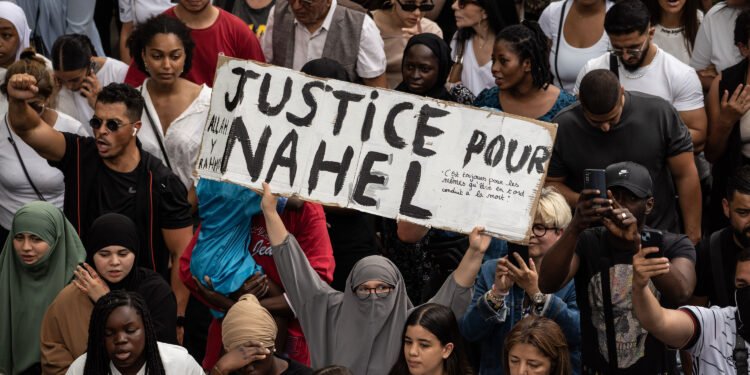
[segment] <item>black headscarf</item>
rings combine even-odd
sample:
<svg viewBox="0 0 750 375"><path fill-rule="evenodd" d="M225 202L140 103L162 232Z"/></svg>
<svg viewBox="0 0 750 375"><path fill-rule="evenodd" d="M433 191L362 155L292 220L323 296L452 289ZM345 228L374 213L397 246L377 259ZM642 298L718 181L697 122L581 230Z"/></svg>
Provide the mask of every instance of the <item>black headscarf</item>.
<svg viewBox="0 0 750 375"><path fill-rule="evenodd" d="M349 82L349 80L346 71L338 61L324 57L307 62L301 69L301 72L313 76L321 78L329 78Z"/></svg>
<svg viewBox="0 0 750 375"><path fill-rule="evenodd" d="M420 44L424 45L430 49L438 61L438 78L434 86L425 93L424 96L444 100L453 100L445 88L446 83L453 63L450 48L446 42L440 37L431 33L421 33L410 38L403 52L404 59L411 47ZM394 89L403 92L412 93L409 89L407 84L403 81ZM402 70L404 60L402 58Z"/></svg>

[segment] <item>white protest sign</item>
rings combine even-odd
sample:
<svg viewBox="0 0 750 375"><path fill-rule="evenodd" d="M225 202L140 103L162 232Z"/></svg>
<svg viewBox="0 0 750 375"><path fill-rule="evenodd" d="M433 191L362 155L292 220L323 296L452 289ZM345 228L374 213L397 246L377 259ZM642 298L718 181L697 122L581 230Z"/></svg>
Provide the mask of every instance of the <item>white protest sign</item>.
<svg viewBox="0 0 750 375"><path fill-rule="evenodd" d="M350 208L382 216L465 233L481 224L489 234L516 242L528 241L537 202L552 151L557 125L448 103L389 90L379 89L333 80L318 79L290 70L221 56L217 70L210 111L196 168L202 178L227 181L260 190L262 181L268 181L274 192L331 205Z"/></svg>

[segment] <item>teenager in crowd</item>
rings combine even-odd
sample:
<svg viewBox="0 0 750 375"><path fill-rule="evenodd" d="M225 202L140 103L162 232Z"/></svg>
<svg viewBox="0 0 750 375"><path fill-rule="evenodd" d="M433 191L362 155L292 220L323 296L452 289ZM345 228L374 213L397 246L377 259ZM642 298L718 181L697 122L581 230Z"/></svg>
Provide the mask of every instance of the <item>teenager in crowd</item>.
<svg viewBox="0 0 750 375"><path fill-rule="evenodd" d="M521 25L513 25L501 31L496 38L492 55L492 72L496 86L482 91L473 104L478 107L489 107L513 114L549 122L562 109L575 102L577 98L552 84L553 78L549 65L547 41L542 31L535 22L526 21Z"/></svg>
<svg viewBox="0 0 750 375"><path fill-rule="evenodd" d="M423 33L411 37L403 51L403 59L400 66L400 76L401 82L396 86L395 90L422 96L449 101L454 101L455 97L449 93L445 86L452 64L449 47L444 40L435 34Z"/></svg>
<svg viewBox="0 0 750 375"><path fill-rule="evenodd" d="M280 356L275 349L275 341L278 330L274 319L268 311L261 306L257 298L251 294L245 294L228 311L222 323L222 340L225 353L208 374L213 375L244 374L271 375L312 375L312 370L295 361Z"/></svg>
<svg viewBox="0 0 750 375"><path fill-rule="evenodd" d="M60 209L47 202L31 202L23 206L15 213L11 229L11 234L5 242L0 259L0 331L0 373L11 375L26 373L41 373L40 364L40 327L45 310L55 297L71 280L76 266L86 258L85 250L72 225L68 222Z"/></svg>
<svg viewBox="0 0 750 375"><path fill-rule="evenodd" d="M389 88L394 88L402 79L401 73L402 61L405 52L404 48L411 37L423 33L435 34L442 39L442 31L436 23L425 17L424 13L434 8L433 0L392 0L385 3L383 9L373 12L373 18L383 40L387 63L386 70L386 77Z"/></svg>
<svg viewBox="0 0 750 375"><path fill-rule="evenodd" d="M455 375L470 375L474 373L468 363L455 315L450 309L438 304L428 303L418 307L412 311L406 321L403 333L403 349L390 372L391 375L428 375L432 374Z"/></svg>
<svg viewBox="0 0 750 375"><path fill-rule="evenodd" d="M5 242L14 213L25 203L36 200L46 200L61 209L64 205L64 194L63 173L52 167L15 133L8 117L2 112L0 120L0 149L4 150L0 155L0 192L0 240ZM30 104L42 119L57 130L86 136L85 128L77 120L52 108L55 90L55 86L52 76L46 66L45 60L29 49L21 54L20 58L7 69L5 80L0 86L4 99L7 94L7 81L17 74L28 74L34 76L38 83L38 90Z"/></svg>
<svg viewBox="0 0 750 375"><path fill-rule="evenodd" d="M276 198L271 194L270 187L264 183L264 195L261 203L274 259L291 305L301 322L310 350L313 367L319 367L331 364L347 365L355 374L383 374L397 358L401 347L393 344L399 341L408 313L414 307L406 295L405 287L401 275L393 263L381 256L372 256L363 259L356 264L349 275L344 293L336 291L324 282L311 266L294 236L290 235L276 209ZM470 237L471 245L458 268L448 278L431 302L450 306L457 316L462 315L470 300L471 287L481 264L483 255L489 245L490 237L479 233L480 228L475 228Z"/></svg>
<svg viewBox="0 0 750 375"><path fill-rule="evenodd" d="M698 9L699 5L699 0L679 0L675 1L661 0L648 0L644 1L648 7L651 14L651 24L656 28L655 33L652 41L662 49L686 64L690 64L690 59L698 30L704 14Z"/></svg>
<svg viewBox="0 0 750 375"><path fill-rule="evenodd" d="M86 35L78 34L67 34L57 39L52 47L51 55L54 74L58 84L59 91L57 108L84 124L90 120L94 113L94 105L98 94L102 87L114 82L123 82L128 66L121 61L103 56L97 56L90 39ZM93 136L93 131L88 127L88 135Z"/></svg>
<svg viewBox="0 0 750 375"><path fill-rule="evenodd" d="M473 342L478 342L481 349L480 360L480 373L503 374L503 360L497 353L502 351L504 341L513 327L527 315L543 316L553 320L561 327L568 341L572 366L576 373L580 373L580 314L577 303L574 282L570 281L560 290L553 294L542 294L538 285L538 270L547 252L561 236L571 220L571 212L563 196L551 188L544 188L541 193L528 247L528 265L517 252L510 251L516 263L511 263L508 258L494 259L484 263L476 280L472 302L461 322L461 329L464 337ZM518 249L514 245L509 249Z"/></svg>
<svg viewBox="0 0 750 375"><path fill-rule="evenodd" d="M530 316L520 321L508 335L505 341L503 351L503 360L505 373L511 375L525 375L529 374L540 375L569 375L573 374L570 363L568 346L562 331L556 323L548 318Z"/></svg>
<svg viewBox="0 0 750 375"><path fill-rule="evenodd" d="M492 87L494 80L491 70L491 58L496 34L507 26L515 24L519 22L513 1L473 0L455 0L452 5L455 15L455 19L458 30L451 41L452 59L458 63L452 68L460 71L460 78L457 70L452 73L453 82L460 82L475 96L485 89Z"/></svg>
<svg viewBox="0 0 750 375"><path fill-rule="evenodd" d="M554 83L564 90L572 93L576 80L581 69L590 59L598 57L607 52L610 45L609 38L604 29L604 23L605 13L615 2L607 0L564 0L551 2L544 10L541 15L539 21L540 26L549 41L552 50L549 56L549 63L554 77Z"/></svg>
<svg viewBox="0 0 750 375"><path fill-rule="evenodd" d="M95 303L110 291L121 290L136 292L143 298L152 315L156 337L159 341L176 344L176 301L168 283L157 273L149 269L138 266L138 258L141 257L135 224L128 217L114 213L108 213L99 218L92 223L91 234L86 241L87 258L85 264L76 268L74 281L62 290L49 307L42 322L41 333L42 367L45 374L64 374L72 362L86 351L90 317Z"/></svg>
<svg viewBox="0 0 750 375"><path fill-rule="evenodd" d="M204 375L203 370L183 347L157 341L156 334L150 312L141 296L137 293L118 290L105 295L96 302L90 318L88 336L88 350L71 364L67 375L131 374L139 373L169 375Z"/></svg>
<svg viewBox="0 0 750 375"><path fill-rule="evenodd" d="M142 125L138 136L144 150L157 157L178 176L188 191L188 200L194 208L197 204L195 196L194 186L196 182L193 171L197 158L210 103L211 90L206 84L198 85L184 78L191 70L195 44L191 38L191 31L179 19L165 15L160 15L150 19L136 29L130 36L129 47L136 65L149 76L139 88L145 104L141 120Z"/></svg>

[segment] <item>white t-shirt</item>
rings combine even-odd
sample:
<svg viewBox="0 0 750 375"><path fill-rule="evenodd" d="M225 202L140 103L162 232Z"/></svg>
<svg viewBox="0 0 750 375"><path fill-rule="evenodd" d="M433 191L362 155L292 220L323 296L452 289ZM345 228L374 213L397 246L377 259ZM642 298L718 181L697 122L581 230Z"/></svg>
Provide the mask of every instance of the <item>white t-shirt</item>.
<svg viewBox="0 0 750 375"><path fill-rule="evenodd" d="M180 346L159 342L157 344L159 353L166 375L206 375L201 367L187 351L186 349ZM83 375L87 354L88 353L84 353L73 362L68 369L65 375ZM112 375L121 375L121 374L110 360L110 370ZM145 375L145 363L142 368L137 373L137 375Z"/></svg>
<svg viewBox="0 0 750 375"><path fill-rule="evenodd" d="M549 56L550 66L555 77L554 84L559 86L561 79L564 91L573 92L578 74L583 66L591 59L598 57L607 52L610 46L610 42L607 33L603 31L600 39L593 45L587 48L576 48L568 44L564 37L560 41L560 52L559 56L557 56L558 29L559 29L561 12L564 1L554 1L547 6L542 13L539 19L539 24L543 32L551 41L551 51ZM563 22L564 22L572 6L572 1L567 1ZM615 3L610 1L606 1L606 11ZM555 67L555 59L557 57L557 71Z"/></svg>
<svg viewBox="0 0 750 375"><path fill-rule="evenodd" d="M148 110L156 123L154 124L165 147L173 171L183 183L189 191L196 181L192 173L200 150L203 129L207 119L212 89L204 84L199 94L196 98L172 123L167 129L166 135L164 135L162 126L149 94L145 87L148 78L140 88L146 104L141 119L142 125L138 133L138 137L141 142L143 149L163 161L166 166L163 154L146 112Z"/></svg>
<svg viewBox="0 0 750 375"><path fill-rule="evenodd" d="M689 111L704 107L703 91L696 71L673 56L654 45L657 50L655 57L649 65L640 68L634 72L629 72L619 64L619 79L623 87L629 91L637 91L663 98L672 104L677 111ZM590 71L597 69L609 69L609 52L597 58L589 61L580 72L574 90L577 95L582 78Z"/></svg>
<svg viewBox="0 0 750 375"><path fill-rule="evenodd" d="M175 5L169 0L119 0L119 17L121 22L132 22L136 25L140 24L152 17L162 13L166 10Z"/></svg>
<svg viewBox="0 0 750 375"><path fill-rule="evenodd" d="M700 335L692 347L683 349L694 357L695 374L737 374L736 367L733 360L733 350L736 340L736 328L735 317L736 307L726 307L722 308L715 306L708 308L693 306L687 306L680 308L690 311L695 317L700 328Z"/></svg>
<svg viewBox="0 0 750 375"><path fill-rule="evenodd" d="M715 65L717 71L720 72L740 62L743 58L734 43L734 30L737 17L742 9L727 7L725 2L719 2L711 8L705 16L697 34L691 58L690 65L697 70L703 69L711 64Z"/></svg>
<svg viewBox="0 0 750 375"><path fill-rule="evenodd" d="M386 58L384 48L384 43L376 24L371 17L364 17L360 36L359 49L357 57L356 72L360 78L375 78L385 73L386 69ZM336 0L332 0L328 13L320 28L312 33L303 25L295 20L294 24L294 44L293 69L299 71L308 62L322 57L328 31L330 29L335 8L337 4ZM275 6L271 8L266 27L266 31L261 38L261 45L266 61L272 61L273 55L273 28L275 9Z"/></svg>
<svg viewBox="0 0 750 375"><path fill-rule="evenodd" d="M94 114L94 110L89 104L87 100L78 92L71 91L69 88L62 87L59 92L57 109L75 118L83 124L87 125ZM102 88L112 82L119 83L123 83L129 66L118 60L110 58L106 58L104 65L99 70L96 75ZM93 130L88 126L84 126L88 136L93 136Z"/></svg>
<svg viewBox="0 0 750 375"><path fill-rule="evenodd" d="M686 42L687 39L684 34L684 27L674 29L665 27L659 24L655 25L655 33L653 38L653 42L666 52L672 55L685 64L690 64L691 53ZM703 13L698 9L697 14L698 22L701 23L703 18Z"/></svg>
<svg viewBox="0 0 750 375"><path fill-rule="evenodd" d="M25 204L39 199L29 182L14 150L8 139L9 135L5 120L7 115L3 113L0 122L0 150L4 150L0 154L0 178L0 226L6 229L10 229L15 212ZM47 201L59 208L63 209L64 197L64 184L62 172L58 169L50 166L47 161L28 145L16 133L11 134L33 183ZM55 130L86 136L86 135L80 122L66 114L58 112L58 118L54 125Z"/></svg>
<svg viewBox="0 0 750 375"><path fill-rule="evenodd" d="M466 87L476 96L484 90L495 86L495 79L491 70L492 64L491 60L484 65L480 67L477 61L473 48L472 37L465 41L464 47L462 71L461 76L461 83ZM457 45L457 37L458 33L454 34L450 45L451 49L451 58L456 61L458 52Z"/></svg>

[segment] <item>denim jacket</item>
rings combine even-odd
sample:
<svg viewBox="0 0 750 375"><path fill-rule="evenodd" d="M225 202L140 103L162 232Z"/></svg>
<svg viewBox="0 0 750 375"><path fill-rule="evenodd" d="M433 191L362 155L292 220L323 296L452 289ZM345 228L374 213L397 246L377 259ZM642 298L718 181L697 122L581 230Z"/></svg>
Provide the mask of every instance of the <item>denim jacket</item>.
<svg viewBox="0 0 750 375"><path fill-rule="evenodd" d="M523 289L516 285L511 288L509 295L505 297L504 305L499 311L495 311L488 303L484 297L485 293L491 288L494 282L495 271L498 259L487 261L483 264L475 282L472 302L460 323L461 332L467 340L481 343L481 352L480 375L500 375L504 373L502 357L504 340L514 325L524 317L523 301L525 293ZM542 315L555 321L561 328L568 342L574 374L580 374L581 356L580 350L581 340L579 311L576 300L574 283L572 280L556 293L549 296L542 311Z"/></svg>

